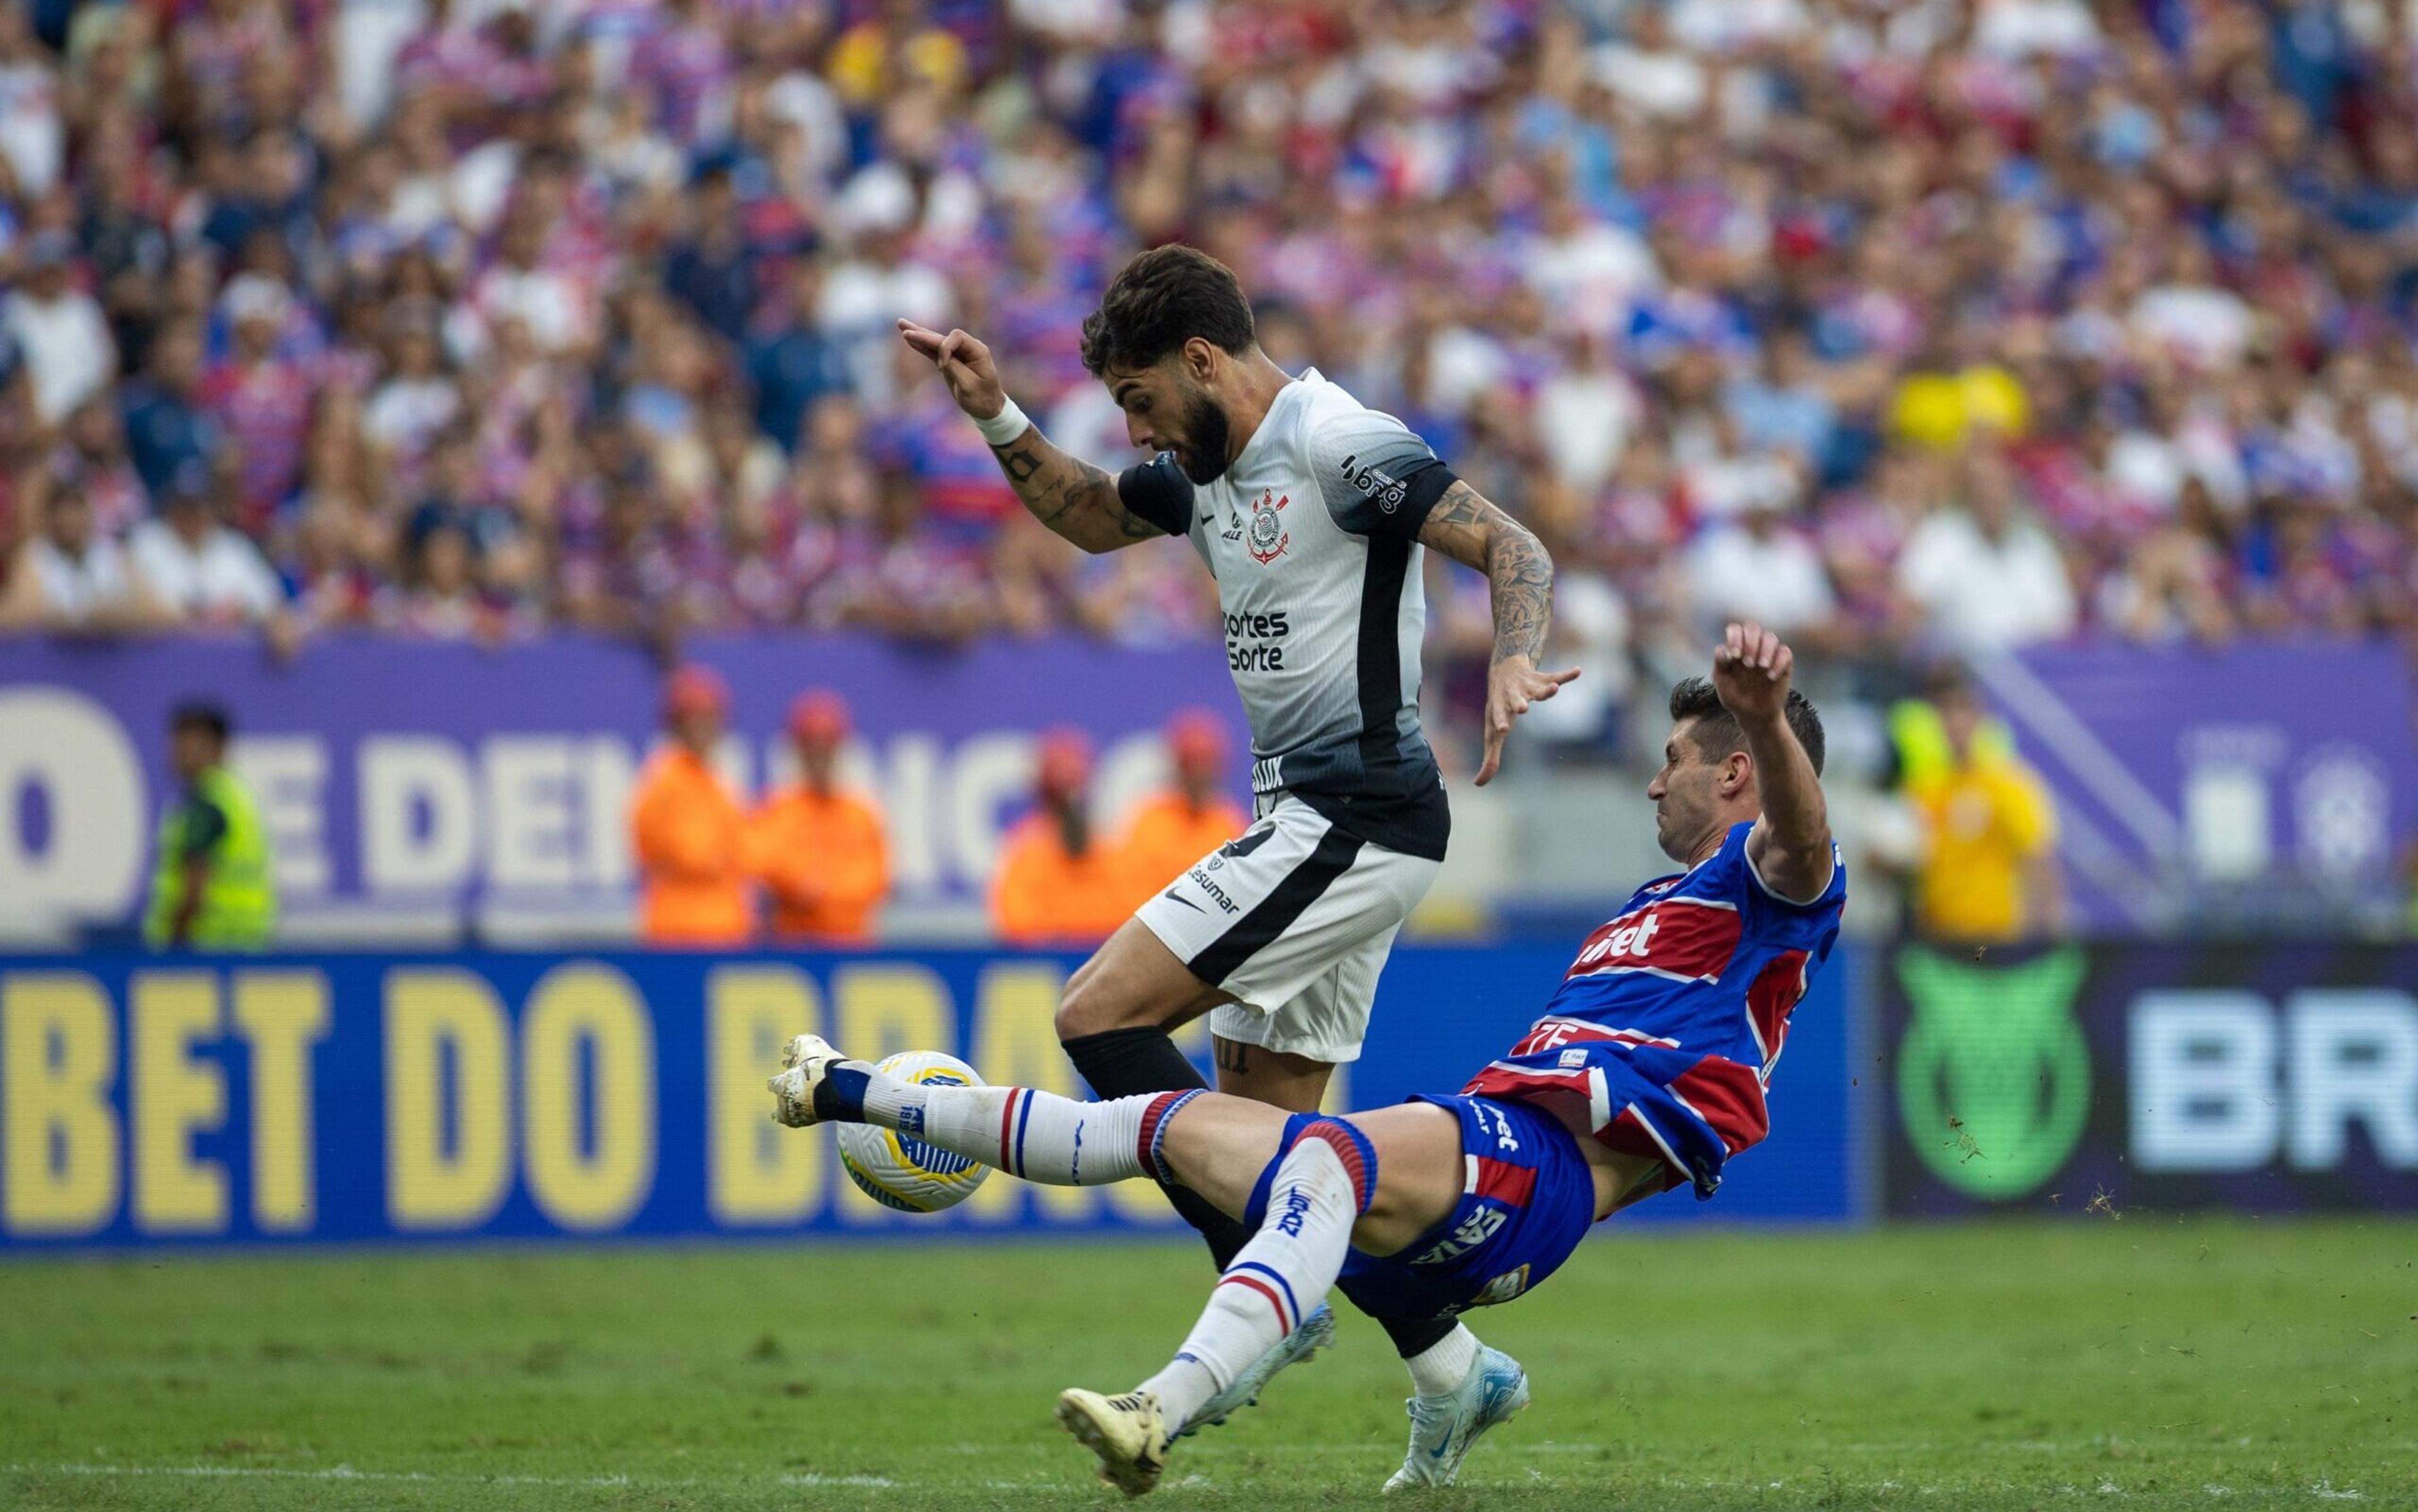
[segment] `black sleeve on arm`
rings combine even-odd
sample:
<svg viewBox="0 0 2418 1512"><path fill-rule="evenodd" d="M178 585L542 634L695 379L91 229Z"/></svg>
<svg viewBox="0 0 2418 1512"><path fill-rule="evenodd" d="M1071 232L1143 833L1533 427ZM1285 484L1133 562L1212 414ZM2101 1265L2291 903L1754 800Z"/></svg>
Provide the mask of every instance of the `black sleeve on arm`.
<svg viewBox="0 0 2418 1512"><path fill-rule="evenodd" d="M1459 479L1451 467L1440 460L1431 459L1425 463L1415 465L1401 480L1404 489L1404 503L1393 515L1381 515L1384 528L1406 538L1416 538L1434 506Z"/></svg>
<svg viewBox="0 0 2418 1512"><path fill-rule="evenodd" d="M1176 464L1171 453L1162 453L1150 461L1128 468L1119 475L1116 483L1119 500L1125 510L1169 535L1182 538L1189 535L1194 487Z"/></svg>

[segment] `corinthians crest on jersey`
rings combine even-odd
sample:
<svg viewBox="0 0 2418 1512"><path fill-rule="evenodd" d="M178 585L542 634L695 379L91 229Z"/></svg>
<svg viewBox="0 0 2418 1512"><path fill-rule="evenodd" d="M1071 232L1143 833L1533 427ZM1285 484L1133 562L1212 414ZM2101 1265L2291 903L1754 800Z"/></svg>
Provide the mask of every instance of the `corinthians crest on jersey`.
<svg viewBox="0 0 2418 1512"><path fill-rule="evenodd" d="M1273 561L1286 551L1291 543L1291 534L1286 531L1281 512L1290 504L1289 496L1277 496L1270 491L1263 491L1254 505L1247 530L1248 554L1256 560L1264 565Z"/></svg>

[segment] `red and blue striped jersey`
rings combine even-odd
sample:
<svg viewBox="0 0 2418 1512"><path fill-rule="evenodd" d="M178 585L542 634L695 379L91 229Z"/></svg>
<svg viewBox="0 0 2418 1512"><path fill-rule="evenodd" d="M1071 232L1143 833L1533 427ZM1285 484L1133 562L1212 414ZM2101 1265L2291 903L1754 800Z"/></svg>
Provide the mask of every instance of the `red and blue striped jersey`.
<svg viewBox="0 0 2418 1512"><path fill-rule="evenodd" d="M1684 873L1648 882L1587 939L1542 1016L1507 1056L1491 1063L1462 1090L1465 1093L1528 1101L1584 1097L1591 1129L1611 1148L1663 1161L1665 1190L1690 1180L1702 1199L1717 1188L1726 1158L1760 1141L1769 1129L1765 1090L1784 1046L1790 1015L1837 940L1845 895L1846 877L1834 847L1832 878L1818 898L1802 905L1782 898L1766 885L1746 854L1751 822L1733 826L1717 853Z"/></svg>

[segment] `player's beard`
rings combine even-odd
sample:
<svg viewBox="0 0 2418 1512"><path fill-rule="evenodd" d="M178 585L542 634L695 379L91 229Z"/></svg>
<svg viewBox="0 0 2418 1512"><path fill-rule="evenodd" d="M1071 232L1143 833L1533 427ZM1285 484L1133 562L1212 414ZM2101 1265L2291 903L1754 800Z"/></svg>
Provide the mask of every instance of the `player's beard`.
<svg viewBox="0 0 2418 1512"><path fill-rule="evenodd" d="M1194 390L1186 397L1183 418L1186 442L1176 450L1179 465L1189 481L1197 486L1214 482L1227 471L1231 428L1224 410L1203 391Z"/></svg>

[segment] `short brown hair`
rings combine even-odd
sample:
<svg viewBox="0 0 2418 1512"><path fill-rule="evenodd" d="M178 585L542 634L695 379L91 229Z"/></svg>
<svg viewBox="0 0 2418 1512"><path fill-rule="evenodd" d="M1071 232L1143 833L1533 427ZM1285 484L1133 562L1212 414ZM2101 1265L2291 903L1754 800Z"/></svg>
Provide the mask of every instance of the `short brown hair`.
<svg viewBox="0 0 2418 1512"><path fill-rule="evenodd" d="M1238 357L1257 344L1251 307L1232 271L1211 255L1188 246L1171 243L1137 255L1119 272L1083 326L1081 356L1089 373L1101 377L1110 367L1131 370L1149 366L1198 336Z"/></svg>
<svg viewBox="0 0 2418 1512"><path fill-rule="evenodd" d="M1691 676L1676 684L1670 695L1669 713L1675 725L1695 721L1691 736L1706 762L1716 762L1745 747L1743 731L1736 716L1722 704L1708 678ZM1819 713L1802 693L1791 688L1784 708L1784 719L1802 748L1817 776L1822 772L1826 755L1826 738Z"/></svg>

